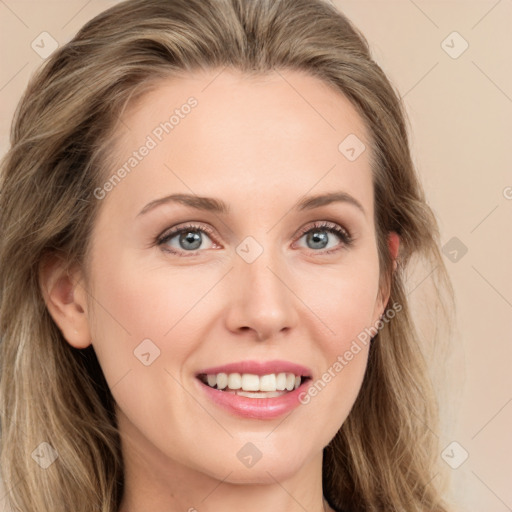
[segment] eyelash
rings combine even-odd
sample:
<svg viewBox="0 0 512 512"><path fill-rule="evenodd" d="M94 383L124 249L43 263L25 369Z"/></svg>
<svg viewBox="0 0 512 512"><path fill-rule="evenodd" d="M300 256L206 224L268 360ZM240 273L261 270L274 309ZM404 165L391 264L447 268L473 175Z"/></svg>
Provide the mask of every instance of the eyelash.
<svg viewBox="0 0 512 512"><path fill-rule="evenodd" d="M336 224L326 221L317 221L311 226L307 226L301 230L297 239L299 240L306 234L313 231L325 231L339 236L342 241L342 245L335 248L322 251L311 250L312 252L323 255L330 254L340 250L349 248L353 243L353 238L349 231ZM176 228L156 238L155 245L162 246L177 235L187 232L194 231L204 232L214 239L213 229L205 226L193 224L189 224ZM179 251L166 247L162 247L162 250L177 255L185 257L198 255L196 254L202 250L190 251L183 251L186 255Z"/></svg>

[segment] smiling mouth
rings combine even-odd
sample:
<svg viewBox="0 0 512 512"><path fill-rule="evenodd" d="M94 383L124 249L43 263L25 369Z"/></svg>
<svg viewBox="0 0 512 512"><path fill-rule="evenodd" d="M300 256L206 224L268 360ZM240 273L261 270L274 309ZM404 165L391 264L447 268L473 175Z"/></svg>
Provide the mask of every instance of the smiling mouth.
<svg viewBox="0 0 512 512"><path fill-rule="evenodd" d="M212 388L220 391L250 398L273 398L281 396L295 390L306 382L310 377L287 372L281 372L260 376L255 374L245 373L242 374L238 373L199 374L197 377L202 383Z"/></svg>

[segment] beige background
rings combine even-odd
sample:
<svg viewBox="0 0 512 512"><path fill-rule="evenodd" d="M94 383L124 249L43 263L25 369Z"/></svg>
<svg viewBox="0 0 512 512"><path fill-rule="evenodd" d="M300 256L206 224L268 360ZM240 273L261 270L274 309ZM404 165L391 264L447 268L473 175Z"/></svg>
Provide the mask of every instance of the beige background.
<svg viewBox="0 0 512 512"><path fill-rule="evenodd" d="M448 406L450 414L443 432L437 432L443 448L456 441L447 452L456 462L466 450L470 457L456 469L451 469L455 499L461 511L503 512L512 510L512 387L511 383L512 281L511 261L512 243L512 32L512 0L444 1L410 0L384 1L355 1L335 0L335 4L362 30L372 47L375 58L388 74L403 98L411 121L413 151L430 203L439 218L443 245L455 236L468 251L455 262L446 257L446 263L457 292L458 330L454 339L454 355L445 365L458 387ZM43 60L30 46L45 30L60 44L67 42L82 25L94 15L117 2L101 0L0 0L0 153L8 149L8 130L15 106L32 72ZM469 46L459 57L452 58L464 48L466 41ZM456 247L447 245L446 255Z"/></svg>

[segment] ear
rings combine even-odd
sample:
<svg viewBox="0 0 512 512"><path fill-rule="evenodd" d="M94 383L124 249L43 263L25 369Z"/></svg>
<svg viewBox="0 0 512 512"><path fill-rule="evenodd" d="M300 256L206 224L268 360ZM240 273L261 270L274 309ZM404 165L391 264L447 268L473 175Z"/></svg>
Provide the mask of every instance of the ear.
<svg viewBox="0 0 512 512"><path fill-rule="evenodd" d="M397 261L398 253L399 249L400 239L399 235L395 232L390 232L387 237L387 243L389 252L393 262L393 273L397 267ZM379 303L379 310L380 312L377 319L381 317L384 311L389 300L391 290L388 288L383 294L379 293L380 300Z"/></svg>
<svg viewBox="0 0 512 512"><path fill-rule="evenodd" d="M39 271L39 284L48 310L64 337L70 345L78 349L83 349L91 344L89 327L87 315L87 293L82 282L82 274L77 266L73 271L65 271L65 261L60 256L53 254L45 259L41 264Z"/></svg>
<svg viewBox="0 0 512 512"><path fill-rule="evenodd" d="M390 232L388 235L388 248L393 261L393 271L395 271L397 267L397 260L400 240L399 235L395 232Z"/></svg>

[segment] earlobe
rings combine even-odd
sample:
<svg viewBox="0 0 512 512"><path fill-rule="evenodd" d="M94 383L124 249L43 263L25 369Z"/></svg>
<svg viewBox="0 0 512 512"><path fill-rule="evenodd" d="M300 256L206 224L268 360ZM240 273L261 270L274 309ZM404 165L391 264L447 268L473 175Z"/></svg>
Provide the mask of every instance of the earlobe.
<svg viewBox="0 0 512 512"><path fill-rule="evenodd" d="M91 344L87 313L86 292L81 281L81 271L77 269L70 272L66 270L64 261L60 257L55 255L47 258L40 266L39 275L40 288L48 310L53 319L69 344L76 348L81 349L85 348Z"/></svg>

